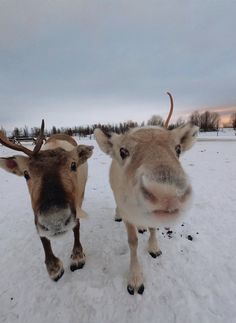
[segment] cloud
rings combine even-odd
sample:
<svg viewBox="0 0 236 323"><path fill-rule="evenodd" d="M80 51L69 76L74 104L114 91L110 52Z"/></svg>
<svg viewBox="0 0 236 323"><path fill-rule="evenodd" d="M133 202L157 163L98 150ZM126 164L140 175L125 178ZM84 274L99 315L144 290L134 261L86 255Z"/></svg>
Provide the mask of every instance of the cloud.
<svg viewBox="0 0 236 323"><path fill-rule="evenodd" d="M183 3L176 1L100 1L44 1L40 3L35 0L13 0L0 2L0 110L1 116L0 123L11 124L23 122L33 124L38 123L38 117L42 114L56 118L58 123L74 122L73 116L79 112L81 123L87 123L89 118L98 120L107 118L107 120L137 118L144 119L155 111L165 116L167 103L164 93L168 90L173 93L177 112L196 109L206 106L232 106L236 104L235 90L236 66L235 62L236 52L235 28L236 24L234 14L236 7L236 2L204 1L190 1Z"/></svg>

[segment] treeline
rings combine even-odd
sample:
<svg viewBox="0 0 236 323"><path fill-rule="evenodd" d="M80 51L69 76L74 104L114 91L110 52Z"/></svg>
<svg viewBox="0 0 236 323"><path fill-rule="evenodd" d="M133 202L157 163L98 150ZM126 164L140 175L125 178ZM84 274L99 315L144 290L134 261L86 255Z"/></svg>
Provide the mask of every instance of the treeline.
<svg viewBox="0 0 236 323"><path fill-rule="evenodd" d="M127 131L131 128L138 127L139 125L137 122L130 121L117 124L97 124L85 126L66 127L62 127L58 128L59 127L54 126L50 129L44 129L45 136L49 136L53 134L67 134L71 136L85 137L93 134L95 128L101 128L105 132L110 132L123 133ZM39 135L40 131L40 127L35 127L30 129L26 126L22 128L15 127L11 133L10 138L35 138ZM2 126L1 131L6 133ZM145 125L143 122L141 125Z"/></svg>
<svg viewBox="0 0 236 323"><path fill-rule="evenodd" d="M190 122L196 125L200 128L200 131L205 131L203 132L210 131L218 131L220 126L220 118L219 113L206 111L202 113L197 112L199 111L195 111L191 114L190 118Z"/></svg>
<svg viewBox="0 0 236 323"><path fill-rule="evenodd" d="M219 113L206 111L202 113L197 112L199 111L194 111L191 115L189 121L198 126L199 126L200 130L205 132L208 131L218 131L220 126L221 121ZM232 128L236 131L236 111L232 113L226 126Z"/></svg>
<svg viewBox="0 0 236 323"><path fill-rule="evenodd" d="M99 124L101 123L91 125L83 126L67 127L63 127L57 128L59 127L54 126L50 129L45 129L45 135L48 136L59 133L82 137L91 136L93 133L95 128L101 128L105 133L114 132L119 134L127 132L129 129L134 128L139 126L143 127L147 125L149 126L153 125L154 126L164 126L164 121L162 117L157 115L153 115L146 123L144 121L140 123L133 121L129 121L117 124ZM15 127L11 133L10 138L35 138L39 135L40 131L40 127L34 127L29 129L26 125L24 128ZM170 124L169 129L172 129L181 125L184 124L184 119L179 118L175 124ZM6 131L3 128L0 129L4 132Z"/></svg>
<svg viewBox="0 0 236 323"><path fill-rule="evenodd" d="M59 133L82 137L91 136L93 133L95 128L101 128L105 132L124 133L130 129L139 126L157 126L164 127L164 121L162 117L157 115L153 115L147 122L148 123L143 122L139 124L133 121L129 121L117 124L96 124L84 126L64 127L56 128L58 127L54 126L50 129L45 131L45 135L48 136ZM200 127L200 131L218 131L220 126L220 117L218 113L206 111L202 113L194 111L190 116L188 121ZM28 128L26 125L24 128L15 127L11 133L9 137L16 138L35 138L39 135L40 129L39 127ZM187 122L180 117L176 122L169 125L168 129L172 129L181 126ZM230 122L230 126L236 130L236 111L231 115ZM1 127L1 131L3 131L6 135L6 133L3 127Z"/></svg>

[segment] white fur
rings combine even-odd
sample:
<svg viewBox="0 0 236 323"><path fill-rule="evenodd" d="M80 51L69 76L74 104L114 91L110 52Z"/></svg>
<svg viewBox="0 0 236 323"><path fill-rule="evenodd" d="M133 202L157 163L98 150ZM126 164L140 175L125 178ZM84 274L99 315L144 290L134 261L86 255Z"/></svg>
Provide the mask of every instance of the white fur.
<svg viewBox="0 0 236 323"><path fill-rule="evenodd" d="M41 237L45 237L49 238L58 236L62 233L69 231L74 228L76 224L75 220L71 214L70 208L68 207L69 208L65 209L56 210L48 215L46 214L38 214L38 221L39 225L37 226L38 228L38 232ZM70 222L66 225L65 224L66 218L67 220L70 216L71 218ZM42 225L48 229L48 231L44 230L39 226Z"/></svg>
<svg viewBox="0 0 236 323"><path fill-rule="evenodd" d="M162 225L166 225L173 224L179 218L187 204L185 200L189 200L191 189L188 178L179 163L175 153L175 147L180 144L183 151L191 148L197 128L190 124L170 132L162 128L154 127L149 127L132 129L128 134L118 136L114 134L108 137L99 129L95 129L95 137L101 149L106 153L112 157L112 161L110 171L110 183L114 196L119 214L126 224L130 249L130 262L129 285L139 291L139 287L143 284L143 274L141 270L137 255L137 249L138 239L135 230L135 226L143 227L156 228ZM156 230L151 228L148 246L148 251L157 255L159 250L156 238ZM125 159L120 156L120 150L123 145L128 148L129 154ZM163 171L163 181L161 177L162 173L157 173L157 166L163 167L166 164L166 173ZM156 140L156 146L153 145L152 140ZM136 162L139 157L140 164ZM147 158L143 160L143 155Z"/></svg>

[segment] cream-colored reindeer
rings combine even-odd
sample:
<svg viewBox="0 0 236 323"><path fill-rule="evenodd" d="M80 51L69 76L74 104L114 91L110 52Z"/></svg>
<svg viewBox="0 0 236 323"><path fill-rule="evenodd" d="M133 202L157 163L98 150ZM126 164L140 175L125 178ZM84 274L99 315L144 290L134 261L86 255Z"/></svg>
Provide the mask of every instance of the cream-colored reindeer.
<svg viewBox="0 0 236 323"><path fill-rule="evenodd" d="M168 122L171 114L165 124L165 128L155 127L147 127L135 128L124 134L105 134L99 129L95 129L95 136L99 146L103 152L111 156L112 160L110 171L110 183L115 199L119 215L125 223L127 229L129 248L130 246L130 270L127 289L130 294L134 294L135 290L141 295L144 290L144 279L137 255L138 240L136 226L148 227L150 232L150 236L148 244L148 251L153 258L159 256L161 252L158 246L156 236L156 229L159 225L164 224L171 223L177 219L186 207L187 203L190 199L192 189L189 180L182 167L179 160L180 154L191 148L195 140L198 128L190 124L187 124L173 130L167 130ZM171 100L171 108L173 111L173 100L169 93Z"/></svg>

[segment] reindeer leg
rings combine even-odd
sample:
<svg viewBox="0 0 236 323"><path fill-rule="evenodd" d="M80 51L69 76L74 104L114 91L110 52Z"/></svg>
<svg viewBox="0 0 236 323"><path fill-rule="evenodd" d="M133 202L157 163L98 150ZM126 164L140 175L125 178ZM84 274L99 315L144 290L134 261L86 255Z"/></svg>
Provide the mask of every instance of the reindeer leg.
<svg viewBox="0 0 236 323"><path fill-rule="evenodd" d="M73 230L74 234L74 244L71 256L71 263L70 267L71 271L75 271L75 270L83 268L83 267L85 263L85 254L83 253L83 249L81 244L80 241L80 222L78 222L78 223Z"/></svg>
<svg viewBox="0 0 236 323"><path fill-rule="evenodd" d="M116 207L115 216L115 221L117 222L121 222L122 220L121 216L120 215L118 207Z"/></svg>
<svg viewBox="0 0 236 323"><path fill-rule="evenodd" d="M158 246L157 240L156 237L156 229L152 228L149 228L150 234L150 236L148 242L148 251L150 255L154 258L155 258L161 255L162 253Z"/></svg>
<svg viewBox="0 0 236 323"><path fill-rule="evenodd" d="M138 259L137 255L138 239L137 235L136 228L135 226L127 222L125 222L128 236L128 240L130 251L130 268L128 284L127 289L130 294L133 295L135 290L140 294L142 294L144 290L143 279L143 275Z"/></svg>
<svg viewBox="0 0 236 323"><path fill-rule="evenodd" d="M47 270L49 275L52 280L57 281L61 278L64 273L63 265L60 259L54 256L53 251L52 252L50 240L44 237L40 237L41 241L42 242L45 254L45 262Z"/></svg>

